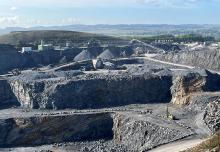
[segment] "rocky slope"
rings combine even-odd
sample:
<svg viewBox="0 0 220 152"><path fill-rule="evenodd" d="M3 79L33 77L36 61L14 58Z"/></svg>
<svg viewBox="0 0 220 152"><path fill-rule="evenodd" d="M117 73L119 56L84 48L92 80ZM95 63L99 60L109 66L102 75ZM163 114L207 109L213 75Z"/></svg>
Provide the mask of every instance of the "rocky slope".
<svg viewBox="0 0 220 152"><path fill-rule="evenodd" d="M220 107L220 101L219 99L214 101L209 103L205 109L204 119L206 124L210 129L213 132L219 131L220 127L220 109L219 111Z"/></svg>
<svg viewBox="0 0 220 152"><path fill-rule="evenodd" d="M204 92L202 93L198 93L192 94L191 98L190 99L189 105L186 105L181 108L185 109L187 112L188 113L193 113L194 117L195 115L195 119L194 121L197 127L195 128L195 132L201 136L202 137L206 137L211 134L214 133L220 129L220 111L219 107L220 103L219 104L220 96L220 92Z"/></svg>
<svg viewBox="0 0 220 152"><path fill-rule="evenodd" d="M145 116L138 115L126 113L122 114L116 114L114 117L114 141L120 143L129 149L131 149L135 151L146 151L155 147L159 145L171 142L189 136L193 134L190 130L184 128L174 123L167 120L162 119L158 117L157 118L153 118L145 115Z"/></svg>
<svg viewBox="0 0 220 152"><path fill-rule="evenodd" d="M88 60L96 58L97 56L103 52L106 48L101 47L95 48L87 48L84 52L82 48L74 48L63 51L53 50L44 51L38 52L38 51L27 53L23 53L17 52L20 50L16 50L13 46L0 44L0 74L4 74L14 69L18 69L37 68L44 66L51 65L55 65L64 64L68 62L75 61L79 62L83 60ZM128 57L132 54L132 49L129 47L108 47L110 48L116 52L120 53L124 53L125 56Z"/></svg>
<svg viewBox="0 0 220 152"><path fill-rule="evenodd" d="M199 67L207 69L210 69L218 71L220 70L220 64L219 60L220 56L220 50L218 49L209 49L205 50L189 51L184 51L176 53L169 53L157 56L156 58L162 60L170 62L177 63Z"/></svg>
<svg viewBox="0 0 220 152"><path fill-rule="evenodd" d="M6 45L0 45L0 74L4 74L14 69L23 69L36 67L40 67L44 65L55 64L59 64L60 61L64 58L65 58L66 62L72 61L75 56L80 52L81 52L81 49L74 49L63 51L63 52L51 50L49 51L36 52L28 53L23 54L18 52L14 47Z"/></svg>

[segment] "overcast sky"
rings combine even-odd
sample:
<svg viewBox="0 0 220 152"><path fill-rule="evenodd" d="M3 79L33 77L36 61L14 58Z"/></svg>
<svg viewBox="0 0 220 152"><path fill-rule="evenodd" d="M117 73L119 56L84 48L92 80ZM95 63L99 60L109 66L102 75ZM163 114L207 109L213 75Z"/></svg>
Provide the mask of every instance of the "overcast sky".
<svg viewBox="0 0 220 152"><path fill-rule="evenodd" d="M69 25L72 24L220 24L220 0L0 0L0 28L16 26L26 27L35 26Z"/></svg>

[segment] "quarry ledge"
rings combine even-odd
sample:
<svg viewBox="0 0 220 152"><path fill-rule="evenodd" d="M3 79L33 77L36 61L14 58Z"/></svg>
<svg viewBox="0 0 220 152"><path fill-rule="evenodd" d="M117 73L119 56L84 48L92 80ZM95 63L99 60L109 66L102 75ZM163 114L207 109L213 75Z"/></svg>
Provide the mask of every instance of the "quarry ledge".
<svg viewBox="0 0 220 152"><path fill-rule="evenodd" d="M2 133L2 137L0 139L0 147L4 148L26 146L27 141L29 146L49 145L57 143L74 142L90 142L102 140L114 142L116 144L122 145L128 149L132 149L135 151L140 151L140 148L145 149L150 149L162 144L172 142L175 135L175 140L181 139L192 135L192 132L184 127L178 125L175 121L170 121L158 115L165 112L166 108L166 104L150 104L148 105L133 105L110 109L64 110L53 111L51 110L44 110L12 109L0 110L1 117L0 118L0 125ZM165 131L165 133L163 137L165 142L159 142L155 137ZM136 140L136 134L141 136L141 141ZM134 138L128 138L128 134L134 134ZM136 147L128 147L131 145L139 145ZM149 137L153 137L150 140Z"/></svg>

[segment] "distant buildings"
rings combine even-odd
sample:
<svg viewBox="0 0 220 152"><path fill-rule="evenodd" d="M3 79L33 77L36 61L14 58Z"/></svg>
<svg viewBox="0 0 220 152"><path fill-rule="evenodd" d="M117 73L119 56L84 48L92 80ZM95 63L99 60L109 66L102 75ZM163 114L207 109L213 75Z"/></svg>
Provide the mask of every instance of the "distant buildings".
<svg viewBox="0 0 220 152"><path fill-rule="evenodd" d="M32 47L22 47L21 53L30 52L32 51Z"/></svg>
<svg viewBox="0 0 220 152"><path fill-rule="evenodd" d="M71 43L67 42L66 43L66 47L70 48L71 47Z"/></svg>
<svg viewBox="0 0 220 152"><path fill-rule="evenodd" d="M51 50L64 51L72 48L71 45L72 44L68 42L64 45L66 46L62 46L58 45L54 46L53 44L44 44L44 41L42 40L41 39L41 43L38 45L37 50L33 50L32 47L22 47L20 52L22 53L29 52L35 52L46 51Z"/></svg>
<svg viewBox="0 0 220 152"><path fill-rule="evenodd" d="M90 48L95 48L100 47L100 42L98 40L94 39L90 39L87 45L89 49Z"/></svg>
<svg viewBox="0 0 220 152"><path fill-rule="evenodd" d="M71 48L71 44L69 43L65 43L67 44L63 47L59 45L60 46L53 46L53 48L54 50L63 51L67 50Z"/></svg>
<svg viewBox="0 0 220 152"><path fill-rule="evenodd" d="M58 45L48 44L49 43L45 44L45 42L42 40L41 40L39 45L37 45L37 49L33 50L32 49L36 47L34 44L32 44L33 48L29 47L22 47L22 50L18 52L24 53L27 52L38 52L51 50L58 51L63 51L67 50L72 49L74 48L72 43L67 41L65 44L56 44ZM99 41L95 39L90 39L92 40L88 40L90 41L88 42L86 47L83 48L87 49L96 49L101 47L100 45L100 41ZM80 47L78 48L82 48L84 47Z"/></svg>

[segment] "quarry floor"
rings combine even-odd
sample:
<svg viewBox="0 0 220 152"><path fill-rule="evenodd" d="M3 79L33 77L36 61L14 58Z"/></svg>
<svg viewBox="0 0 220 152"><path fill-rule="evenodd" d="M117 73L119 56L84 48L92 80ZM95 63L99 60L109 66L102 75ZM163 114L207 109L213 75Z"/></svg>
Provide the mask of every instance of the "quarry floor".
<svg viewBox="0 0 220 152"><path fill-rule="evenodd" d="M179 141L174 142L160 146L149 151L150 152L180 152L196 146L204 141L204 139L197 138L194 138L190 139L186 139Z"/></svg>

